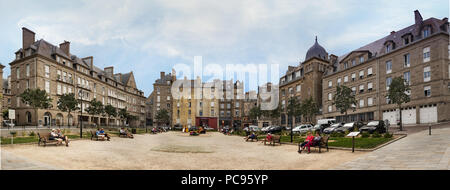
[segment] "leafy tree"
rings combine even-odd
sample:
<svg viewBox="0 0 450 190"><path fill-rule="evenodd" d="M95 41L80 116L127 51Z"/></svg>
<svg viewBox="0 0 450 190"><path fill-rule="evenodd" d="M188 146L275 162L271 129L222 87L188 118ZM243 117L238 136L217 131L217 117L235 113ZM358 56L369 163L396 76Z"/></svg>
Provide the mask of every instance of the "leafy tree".
<svg viewBox="0 0 450 190"><path fill-rule="evenodd" d="M9 118L8 119L9 115L9 110L5 109L7 110L3 110L2 115L2 116L4 120L8 120Z"/></svg>
<svg viewBox="0 0 450 190"><path fill-rule="evenodd" d="M400 131L402 131L402 115L401 106L403 103L407 103L411 100L409 96L406 92L410 90L409 86L403 78L399 77L395 77L389 87L388 93L387 93L386 97L390 99L393 104L397 104L398 108L400 112Z"/></svg>
<svg viewBox="0 0 450 190"><path fill-rule="evenodd" d="M267 110L267 114L271 119L275 121L276 125L277 124L279 123L279 119L281 115L281 105L280 105L275 109L271 110Z"/></svg>
<svg viewBox="0 0 450 190"><path fill-rule="evenodd" d="M316 103L312 97L308 97L310 98L303 100L302 104L300 109L304 116L305 115L308 119L312 124L312 117L319 112L319 107L317 103Z"/></svg>
<svg viewBox="0 0 450 190"><path fill-rule="evenodd" d="M119 118L126 120L128 122L132 115L127 112L127 108L121 108L120 110L119 108L118 114L117 114Z"/></svg>
<svg viewBox="0 0 450 190"><path fill-rule="evenodd" d="M48 109L54 106L50 103L52 103L52 97L51 99L45 90L41 90L38 88L36 89L27 89L22 93L18 96L21 98L22 103L26 104L32 107L35 111L38 109Z"/></svg>
<svg viewBox="0 0 450 190"><path fill-rule="evenodd" d="M156 113L156 117L155 118L157 122L157 123L161 124L162 123L169 123L170 121L170 117L168 111L166 109L162 109L160 110Z"/></svg>
<svg viewBox="0 0 450 190"><path fill-rule="evenodd" d="M117 109L111 105L109 104L105 106L104 109L105 112L108 117L109 118L118 116L117 115Z"/></svg>
<svg viewBox="0 0 450 190"><path fill-rule="evenodd" d="M355 95L353 94L351 89L344 85L340 86L337 86L336 93L334 96L333 101L333 105L335 105L337 110L339 110L341 114L344 114L345 112L345 119L347 119L347 113L349 109L352 109L354 112L356 109L357 108L353 106L357 104L355 97Z"/></svg>
<svg viewBox="0 0 450 190"><path fill-rule="evenodd" d="M254 107L250 109L249 114L250 119L255 120L257 120L260 116L261 118L262 112L259 106L255 107Z"/></svg>
<svg viewBox="0 0 450 190"><path fill-rule="evenodd" d="M68 93L70 94L65 94L60 96L58 101L57 104L57 108L62 111L64 112L68 112L69 116L70 115L70 113L79 109L80 109L78 106L79 101L76 99L74 94L72 93ZM69 123L69 117L68 118L68 125Z"/></svg>
<svg viewBox="0 0 450 190"><path fill-rule="evenodd" d="M94 97L94 99L90 101L89 106L90 107L86 108L86 112L92 115L101 115L105 112L103 104L101 101L97 101Z"/></svg>
<svg viewBox="0 0 450 190"><path fill-rule="evenodd" d="M294 119L295 117L296 116L301 115L301 104L298 100L297 98L291 97L288 101L287 109L288 119L290 115L290 118ZM291 142L293 142L293 121L291 121L291 126L290 130Z"/></svg>

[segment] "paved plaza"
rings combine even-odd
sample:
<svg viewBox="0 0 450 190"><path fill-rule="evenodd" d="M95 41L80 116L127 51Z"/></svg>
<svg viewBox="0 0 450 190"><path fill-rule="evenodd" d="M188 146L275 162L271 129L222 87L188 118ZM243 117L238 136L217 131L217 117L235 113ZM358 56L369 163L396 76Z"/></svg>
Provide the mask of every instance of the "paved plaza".
<svg viewBox="0 0 450 190"><path fill-rule="evenodd" d="M369 170L446 170L450 170L450 127L446 128L441 128L432 130L432 136L428 135L428 130L425 130L411 134L404 138L370 153L362 156L352 161L343 164L333 169Z"/></svg>

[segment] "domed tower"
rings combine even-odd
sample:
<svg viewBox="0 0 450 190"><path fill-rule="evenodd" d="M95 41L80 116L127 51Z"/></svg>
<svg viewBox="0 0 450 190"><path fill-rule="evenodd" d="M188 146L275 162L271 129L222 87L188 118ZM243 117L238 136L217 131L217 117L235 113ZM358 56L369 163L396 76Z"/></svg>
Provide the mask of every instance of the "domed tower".
<svg viewBox="0 0 450 190"><path fill-rule="evenodd" d="M317 40L317 36L316 36L314 45L311 47L309 49L306 54L305 61L307 61L312 58L314 57L325 60L328 60L328 54L324 48L319 44Z"/></svg>

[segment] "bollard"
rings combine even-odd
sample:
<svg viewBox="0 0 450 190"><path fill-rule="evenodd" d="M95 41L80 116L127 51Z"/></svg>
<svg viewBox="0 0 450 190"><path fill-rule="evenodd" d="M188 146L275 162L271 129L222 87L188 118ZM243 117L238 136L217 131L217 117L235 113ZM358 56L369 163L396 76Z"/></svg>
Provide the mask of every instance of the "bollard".
<svg viewBox="0 0 450 190"><path fill-rule="evenodd" d="M431 135L431 124L429 124L429 135Z"/></svg>

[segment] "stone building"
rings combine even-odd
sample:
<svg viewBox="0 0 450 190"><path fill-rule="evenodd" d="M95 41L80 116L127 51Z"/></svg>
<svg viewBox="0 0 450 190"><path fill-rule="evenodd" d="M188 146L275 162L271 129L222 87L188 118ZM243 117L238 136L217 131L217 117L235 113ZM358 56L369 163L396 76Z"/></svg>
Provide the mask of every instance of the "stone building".
<svg viewBox="0 0 450 190"><path fill-rule="evenodd" d="M2 110L9 110L7 109L11 108L11 96L12 98L11 91L11 76L8 76L7 79L3 79L3 83L2 100Z"/></svg>
<svg viewBox="0 0 450 190"><path fill-rule="evenodd" d="M4 101L5 99L4 95L4 91L2 91L1 93L0 91L0 96L2 99L1 103L0 101L0 106L2 109L3 112L3 107L5 103ZM0 76L3 80L3 70L5 66L1 64L0 65ZM1 115L0 120L0 124L3 125L3 118ZM3 88L4 82L0 83L0 86L2 90Z"/></svg>
<svg viewBox="0 0 450 190"><path fill-rule="evenodd" d="M328 56L327 52L318 42L316 37L314 45L307 51L304 62L302 62L297 66L289 66L289 67L285 75L280 78L279 86L281 111L281 126L291 126L291 124L296 125L303 122L316 122L314 121L308 121L306 117L302 117L298 116L292 117L287 114L287 105L290 98L296 98L299 102L312 97L315 102L320 105L322 101L322 78L324 73L330 65L330 60L336 59L334 55Z"/></svg>
<svg viewBox="0 0 450 190"><path fill-rule="evenodd" d="M170 122L172 119L172 100L171 89L172 83L176 80L176 76L173 70L173 73L165 74L165 72L160 72L160 78L156 80L153 84L153 91L146 101L150 107L148 107L148 111L147 116L151 117L146 119L152 124L157 124L157 120L155 119L157 114L160 110L164 109L168 111L170 118ZM163 125L171 126L171 122L163 124L164 123L159 124Z"/></svg>
<svg viewBox="0 0 450 190"><path fill-rule="evenodd" d="M242 127L247 127L250 125L255 125L257 124L257 120L250 117L250 110L253 108L258 106L257 103L257 95L256 91L248 91L250 92L245 92L245 96L243 100L242 101L243 106L242 115Z"/></svg>
<svg viewBox="0 0 450 190"><path fill-rule="evenodd" d="M42 39L35 42L35 33L26 28L22 28L22 34L23 40L22 47L15 54L15 59L10 63L11 69L11 82L12 108L16 110L16 119L18 125L33 125L56 126L78 125L80 121L87 124L108 125L123 125L125 121L119 118L110 118L100 115L90 115L84 111L92 99L100 101L105 105L109 104L118 109L126 109L132 115L137 116L138 119L130 121L129 126L141 126L145 125L145 98L144 94L141 90L137 89L134 77L133 72L125 73L114 73L114 67L107 67L103 69L94 66L94 58L90 57L80 58L70 53L70 42L61 43L58 47L53 45ZM46 91L52 99L52 108L48 109L40 109L36 110L27 105L23 104L18 95L28 88L34 89L38 88ZM79 111L70 114L61 111L57 109L57 102L60 96L67 93L74 93L76 98L82 100L83 114L82 118Z"/></svg>
<svg viewBox="0 0 450 190"><path fill-rule="evenodd" d="M180 94L178 95L172 93L173 110L172 125L175 126L183 126L181 127L195 126L197 107L197 100L195 97L195 93L196 89L194 84L201 86L201 82L197 80L189 80L186 77L182 80L176 80L177 84L182 84L178 87ZM177 87L172 87L175 88Z"/></svg>
<svg viewBox="0 0 450 190"><path fill-rule="evenodd" d="M324 97L322 102L323 106L323 118L335 118L339 121L364 121L386 119L393 125L399 120L399 111L396 105L390 103L386 96L390 84L395 77L402 77L410 86L411 90L407 92L412 100L402 106L402 124L422 124L446 121L450 120L450 85L449 36L449 24L447 18L440 19L432 18L424 20L417 9L414 13L415 23L398 31L392 31L389 35L339 57L333 64L323 79L323 87ZM342 114L332 105L332 98L336 91L336 85L345 85L353 90L357 100L356 112L350 111L348 118L343 118Z"/></svg>

